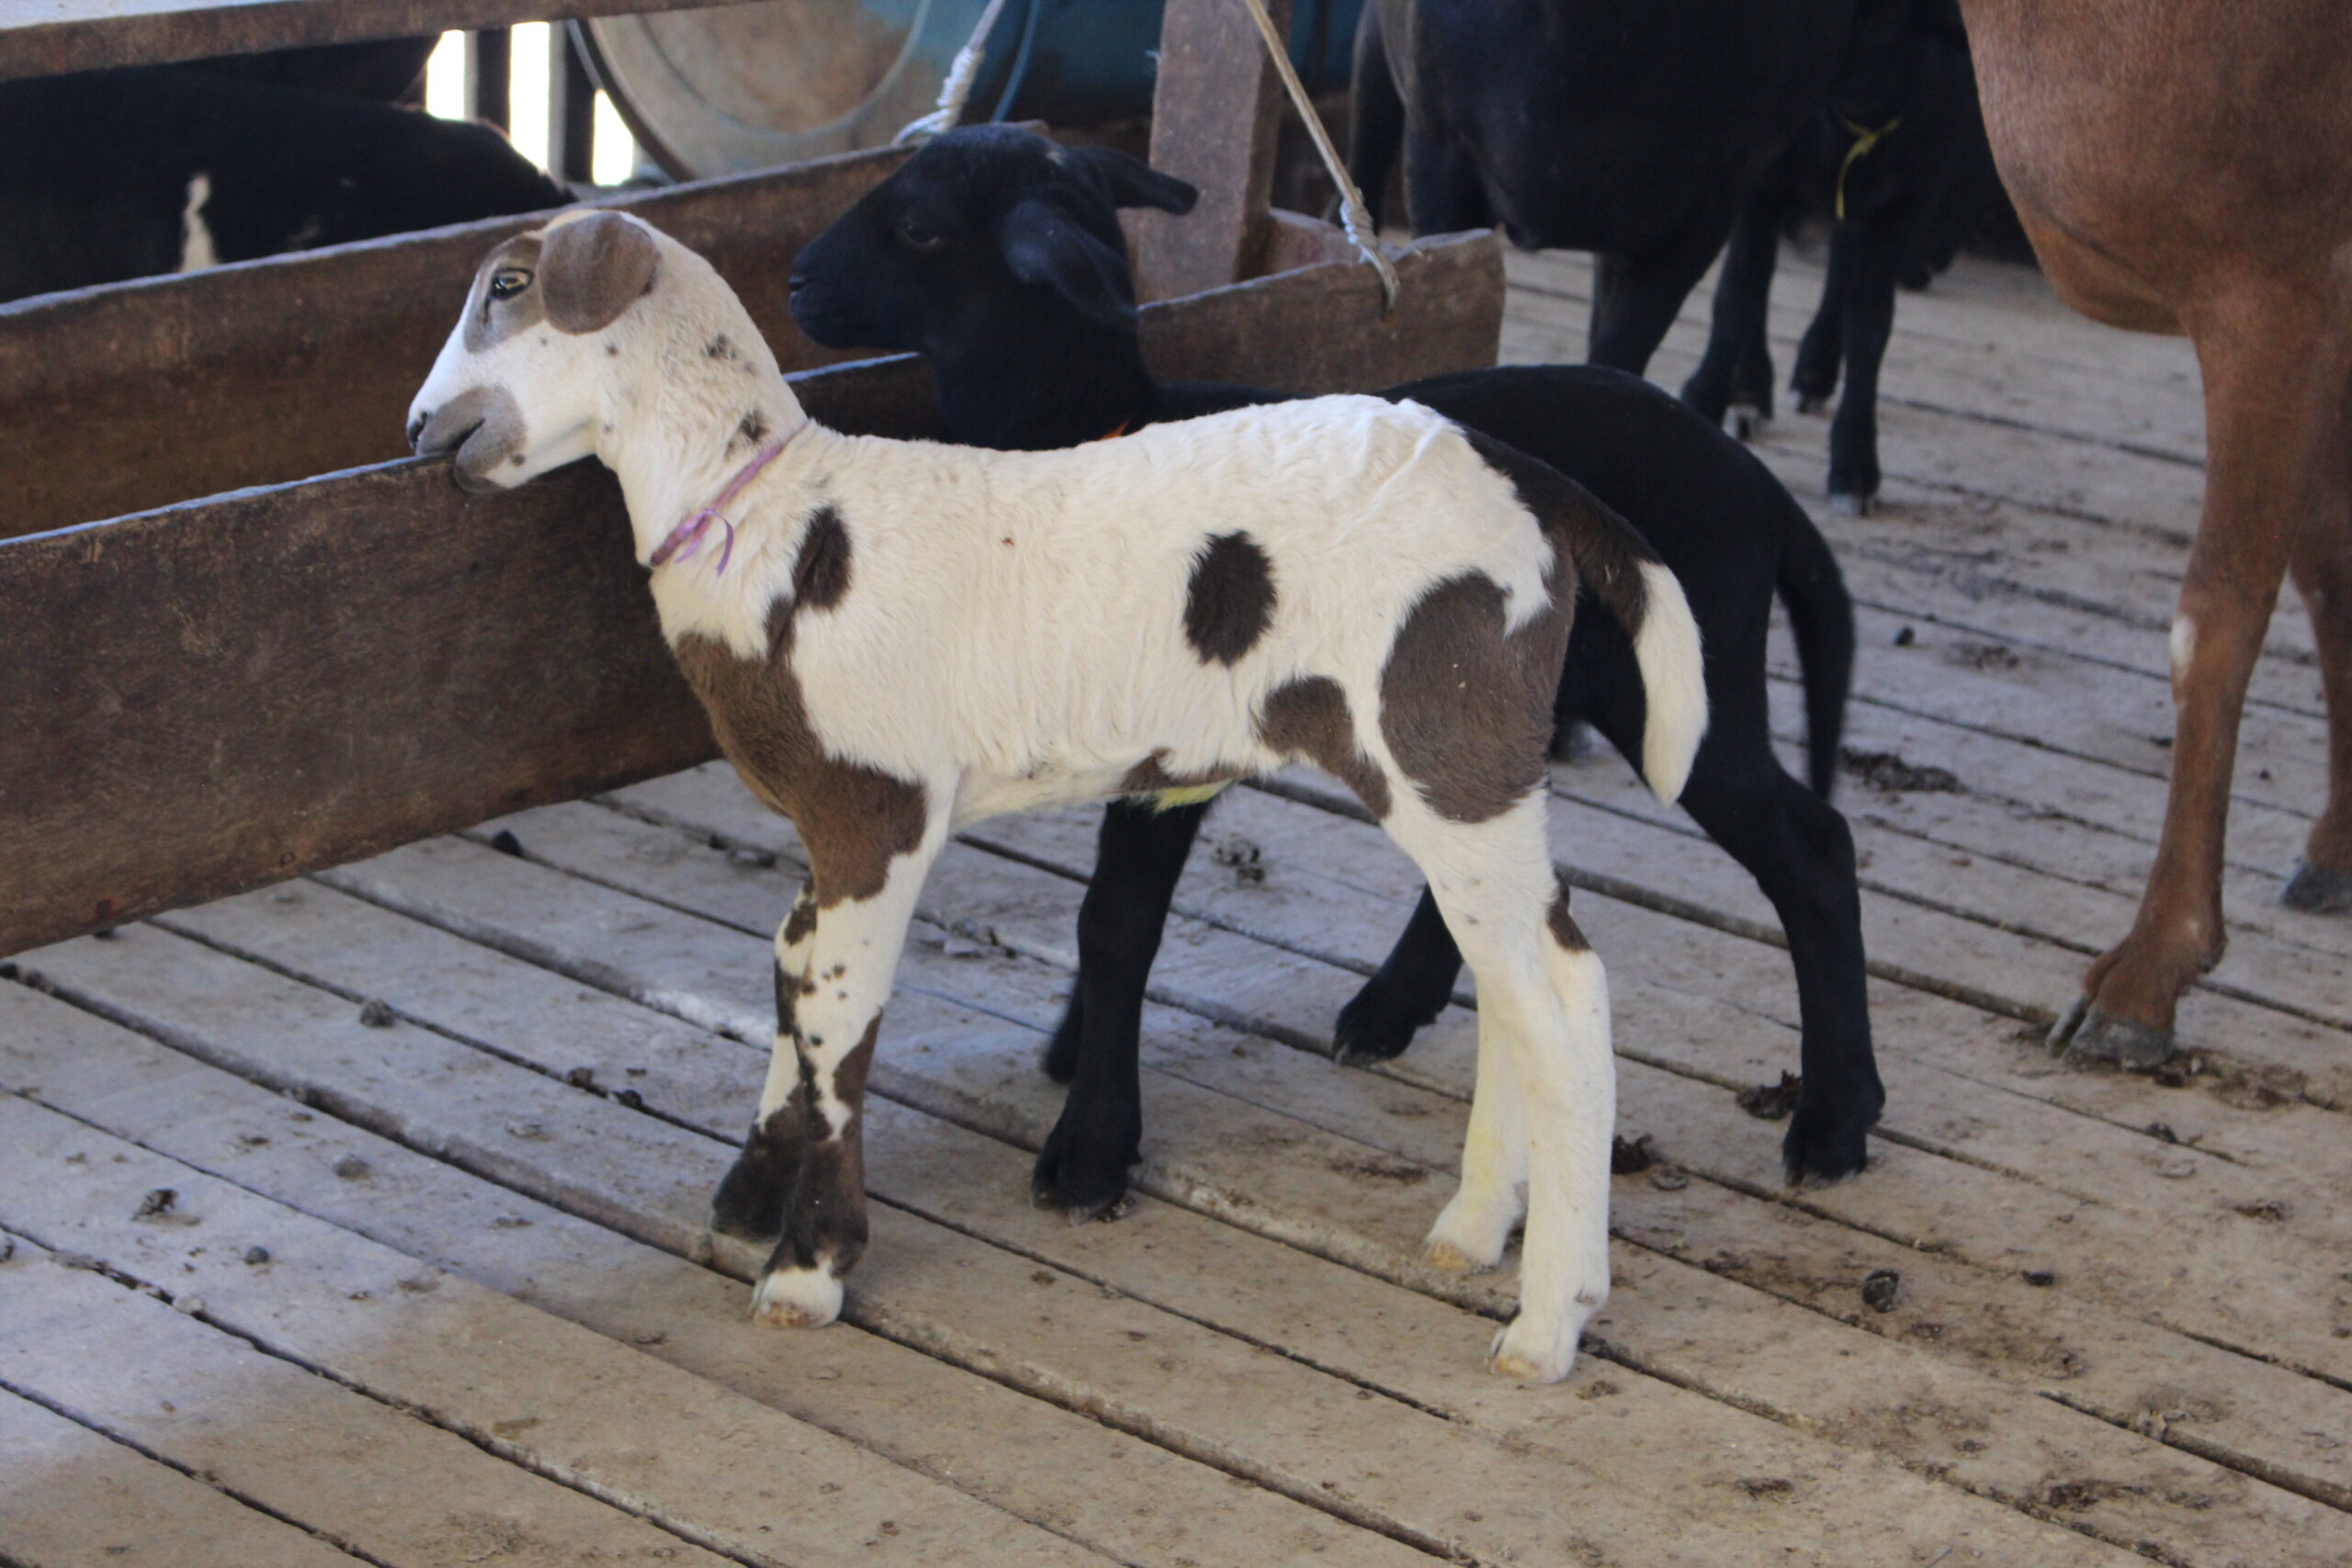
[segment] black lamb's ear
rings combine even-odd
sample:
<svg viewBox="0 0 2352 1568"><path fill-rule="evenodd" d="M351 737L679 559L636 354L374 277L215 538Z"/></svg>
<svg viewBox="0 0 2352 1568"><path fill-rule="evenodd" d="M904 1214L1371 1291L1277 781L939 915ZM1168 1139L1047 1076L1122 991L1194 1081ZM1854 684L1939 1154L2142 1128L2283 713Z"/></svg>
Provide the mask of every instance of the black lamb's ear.
<svg viewBox="0 0 2352 1568"><path fill-rule="evenodd" d="M1161 173L1131 155L1106 147L1092 146L1065 150L1065 156L1095 173L1117 208L1149 207L1180 216L1191 212L1198 198L1198 189L1190 183Z"/></svg>
<svg viewBox="0 0 2352 1568"><path fill-rule="evenodd" d="M1095 237L1053 203L1034 196L1015 203L1000 220L999 234L1003 255L1014 276L1024 283L1050 287L1081 314L1099 322L1114 326L1132 323L1136 311L1125 256Z"/></svg>

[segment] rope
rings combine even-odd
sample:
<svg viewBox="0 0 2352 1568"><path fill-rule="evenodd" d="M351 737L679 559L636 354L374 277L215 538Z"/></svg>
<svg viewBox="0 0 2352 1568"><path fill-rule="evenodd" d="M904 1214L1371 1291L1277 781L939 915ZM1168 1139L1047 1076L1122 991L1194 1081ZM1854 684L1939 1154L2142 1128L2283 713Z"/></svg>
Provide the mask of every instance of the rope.
<svg viewBox="0 0 2352 1568"><path fill-rule="evenodd" d="M1325 167L1341 196L1341 226L1351 243L1379 276L1384 298L1384 316L1394 310L1401 285L1395 270L1374 238L1366 238L1373 223L1361 194L1349 176L1292 62L1262 0L1243 0L1268 50L1272 63L1311 137Z"/></svg>
<svg viewBox="0 0 2352 1568"><path fill-rule="evenodd" d="M1847 217L1846 189L1847 176L1855 163L1871 152L1885 136L1898 129L1903 122L1900 117L1894 118L1883 126L1871 129L1840 114L1840 121L1856 138L1839 164L1835 184L1834 216L1842 222Z"/></svg>
<svg viewBox="0 0 2352 1568"><path fill-rule="evenodd" d="M988 39L1007 0L989 0L966 44L958 51L944 81L934 110L907 124L893 140L893 145L934 135L954 128L960 121L986 50Z"/></svg>

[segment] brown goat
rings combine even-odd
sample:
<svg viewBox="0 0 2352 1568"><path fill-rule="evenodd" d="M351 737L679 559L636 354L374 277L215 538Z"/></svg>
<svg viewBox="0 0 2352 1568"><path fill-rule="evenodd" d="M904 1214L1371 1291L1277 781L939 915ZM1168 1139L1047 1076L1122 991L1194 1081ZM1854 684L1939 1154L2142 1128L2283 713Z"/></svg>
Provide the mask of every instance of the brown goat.
<svg viewBox="0 0 2352 1568"><path fill-rule="evenodd" d="M2151 1066L2170 1053L2177 997L2224 951L2220 890L2227 806L2242 704L2282 579L2290 570L2313 619L2330 727L2330 795L2284 897L2292 908L2335 912L2352 909L2352 6L2330 0L1962 0L1991 140L2002 175L2052 286L2074 307L2113 325L2189 335L2202 367L2209 437L2208 489L2173 631L2174 774L2160 847L2133 930L2087 971L2085 995L2052 1038L2075 1055Z"/></svg>

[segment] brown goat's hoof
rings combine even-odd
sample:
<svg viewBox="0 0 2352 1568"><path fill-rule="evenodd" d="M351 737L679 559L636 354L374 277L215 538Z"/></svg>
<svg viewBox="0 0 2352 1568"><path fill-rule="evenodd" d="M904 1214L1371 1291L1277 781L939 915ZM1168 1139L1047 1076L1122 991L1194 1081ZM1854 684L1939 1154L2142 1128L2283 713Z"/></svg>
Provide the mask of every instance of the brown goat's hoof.
<svg viewBox="0 0 2352 1568"><path fill-rule="evenodd" d="M2300 861L2282 891L2281 901L2288 908L2310 913L2324 914L2352 913L2352 874Z"/></svg>
<svg viewBox="0 0 2352 1568"><path fill-rule="evenodd" d="M2104 1062L2131 1070L2151 1070L2165 1063L2175 1052L2174 1030L2109 1014L2086 998L2079 998L2051 1032L2047 1041L2052 1055L2073 1063Z"/></svg>

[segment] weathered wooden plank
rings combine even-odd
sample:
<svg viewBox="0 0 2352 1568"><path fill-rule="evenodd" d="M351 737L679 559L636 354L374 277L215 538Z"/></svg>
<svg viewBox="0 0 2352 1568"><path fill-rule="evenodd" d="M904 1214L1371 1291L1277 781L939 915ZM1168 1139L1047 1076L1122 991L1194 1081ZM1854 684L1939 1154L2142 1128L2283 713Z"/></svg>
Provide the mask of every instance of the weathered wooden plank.
<svg viewBox="0 0 2352 1568"><path fill-rule="evenodd" d="M1195 185L1201 194L1193 213L1182 219L1146 210L1131 215L1139 299L1161 299L1219 287L1257 272L1268 243L1274 152L1285 97L1251 17L1238 0L1170 0L1163 9L1149 157L1154 167ZM1292 0L1269 0L1269 12L1286 39Z"/></svg>
<svg viewBox="0 0 2352 1568"><path fill-rule="evenodd" d="M0 1062L31 1098L428 1262L434 1262L833 1432L1123 1562L1157 1568L1334 1562L1399 1568L1428 1561L1419 1551L1272 1492L1235 1485L1230 1474L849 1325L821 1336L780 1335L748 1321L739 1282L334 1118L23 987L0 987ZM306 888L305 909L342 934L356 912L400 940L379 957L381 967L430 966L435 985L466 995L468 1019L505 1043L546 1028L613 1043L650 1059L607 1068L612 1079L635 1089L686 1052L709 1062L707 1035L319 888ZM382 992L405 993L373 966L343 976ZM334 1174L355 1156L368 1167L362 1181ZM644 1054L644 1042L669 1035L675 1046Z"/></svg>
<svg viewBox="0 0 2352 1568"><path fill-rule="evenodd" d="M1146 1188L1392 1279L1507 1311L1503 1287L1433 1285L1411 1259L1431 1201L1408 1161L1445 1169L1458 1143L1467 1055L1458 1027L1444 1043L1452 1100L1423 1101L1389 1085L1367 1106L1354 1078L1259 1042L1204 1031L1193 1069L1208 1071L1198 1089L1166 1058L1171 1028L1164 1012L1148 1023L1162 1072L1148 1072ZM1908 1248L1716 1190L1718 1231L1737 1236L1792 1222L1803 1230L1753 1271L1767 1290L1788 1291L1775 1274L1793 1267L1818 1283L1818 1310L1852 1317L1857 1282L1876 1266L1916 1271L1956 1350L2039 1391L2053 1379L2121 1425L2159 1393L2144 1386L2144 1369L2161 1365L2189 1386L2232 1392L2196 1435L2263 1474L2327 1473L2312 1433L2339 1424L2333 1391L2071 1302L2030 1340L2008 1326L2018 1307L2051 1319L2052 1296L1960 1264L1917 1263ZM1756 1322L1757 1303L1705 1272L1642 1275L1644 1294L1612 1305L1600 1332L1636 1364L1820 1431L1869 1431L1884 1444L1883 1421L1851 1403L1861 1392L1903 1385L1914 1411L1940 1410L1894 1451L1934 1474L1959 1464L1969 1485L2030 1502L2055 1460L2104 1474L2139 1461L2083 1456L2109 1441L2101 1428L2077 1431L2036 1393L1988 1394L1984 1384L1936 1382L1932 1397L1914 1370L1863 1370L1868 1352L1826 1323ZM754 1039L765 1032L752 964L763 939L712 934L664 910L543 881L435 843L335 876L581 977ZM1051 1122L1060 1097L1019 1055L1008 1061L969 1031L927 1025L928 998L950 987L989 1010L1050 1023L1056 990L1022 966L949 958L921 942L910 953L876 1082L886 1093L1033 1145ZM784 888L704 849L593 823L584 807L516 822L523 840L604 881L639 885L673 906L729 908L732 919L756 925ZM266 908L253 899L194 915L207 937L301 972L392 946L390 934L345 928L311 942L309 921L256 919ZM1628 1126L1656 1127L1675 1149L1752 1142L1737 1178L1746 1190L1770 1189L1776 1130L1740 1118L1718 1090L1723 1116L1657 1115L1638 1122L1657 1075L1626 1076ZM1220 977L1221 994L1288 986L1328 1010L1346 992L1278 953L1266 959L1180 929L1170 944ZM975 920L1006 921L1025 947L1034 927L1013 894L973 905ZM1638 1209L1668 1203L1649 1245L1671 1239L1682 1222L1668 1201L1635 1183L1619 1195ZM2021 1448L1996 1452L1951 1443L1985 1430L2011 1431ZM1286 1128L1247 1108L1271 1090L1302 1120ZM1715 1247L1687 1254L1709 1269L1748 1269L1748 1259ZM977 856L951 848L942 888L965 884ZM2116 1530L2175 1529L2165 1506ZM1315 1126L1341 1128L1384 1154L1331 1144ZM1804 1371L1833 1362L1855 1371L1860 1386ZM868 1168L880 1190L892 1191L889 1162L877 1153ZM1072 889L1049 917L1057 936L1067 931ZM2248 1374L2268 1384L2261 1402L2239 1398ZM403 984L397 993L435 1009L433 991ZM2128 1495L2189 1495L2167 1482ZM1367 1362L1360 1375L1385 1384L1395 1374ZM1018 1197L1017 1161L1001 1184ZM926 1213L951 1199L919 1199Z"/></svg>
<svg viewBox="0 0 2352 1568"><path fill-rule="evenodd" d="M39 1568L350 1568L361 1560L28 1400L0 1390L0 1449L9 1459L0 1470L0 1558Z"/></svg>
<svg viewBox="0 0 2352 1568"><path fill-rule="evenodd" d="M449 29L469 29L540 19L625 14L734 3L740 0L0 0L0 80L118 66L162 63L275 49L413 36Z"/></svg>
<svg viewBox="0 0 2352 1568"><path fill-rule="evenodd" d="M1783 1251L1780 1264L1747 1273L1747 1260L1731 1252L1722 1267L1776 1290L1778 1268L1797 1268L1796 1278L1818 1280L1815 1298L1826 1307L1829 1294L1848 1292L1870 1268L1890 1263L1910 1273L1925 1266L1935 1280L1939 1326L1951 1347L2041 1388L2054 1376L2068 1384L2066 1397L2114 1412L2117 1422L2133 1421L2147 1400L2165 1396L2144 1384L2144 1369L2161 1365L2224 1399L2245 1374L2244 1362L2164 1332L2118 1320L2109 1308L2068 1299L2090 1261L2077 1258L2072 1220L2049 1221L2077 1207L2072 1198L2055 1204L2030 1190L2005 1197L1977 1196L1983 1213L2003 1215L2014 1243L2025 1235L2024 1214L2041 1212L2064 1244L2016 1262L2015 1269L2040 1269L2063 1257L2068 1291L2054 1294L2024 1280L1998 1258L1978 1270L1918 1263L1895 1248L1892 1257L1854 1262L1851 1248L1868 1255L1871 1243L1849 1232L1806 1267ZM1285 1037L1313 1037L1355 982L1342 974L1336 984L1315 974L1316 966L1277 954L1256 957L1232 941L1180 925L1162 955L1159 994L1195 1007L1239 1009ZM1716 1171L1745 1191L1770 1191L1777 1184L1777 1128L1745 1120L1720 1091L1694 1096L1639 1066L1620 1068L1624 1122L1628 1129L1656 1131L1671 1151L1702 1171ZM1294 930L1312 932L1290 951L1345 941L1358 964L1368 966L1402 913L1411 874L1369 844L1369 829L1359 829L1360 843L1306 845L1296 858L1281 855L1279 878L1285 884L1304 864L1348 865L1351 888L1293 922ZM1019 887L1031 878L1001 865L984 889L973 881L985 864L951 850L936 882L934 919L984 921L1024 952L1053 954L1067 963L1069 916L1075 888L1041 919ZM2305 1411L2296 1426L2270 1426L2263 1420L2233 1425L2224 1445L2250 1444L2257 1473L2280 1463L2324 1485L2335 1485L2325 1443L2314 1448L2303 1420L2338 1426L2347 1417L2340 1398L2322 1386L2290 1377L2280 1380L2271 1397ZM1898 1194L1865 1222L1878 1235L1966 1240L1958 1252L1970 1257L2002 1223L1968 1224L1964 1204L1939 1195L1948 1184L1966 1190L1982 1185L1988 1172L1965 1168L1935 1175L1937 1161L1908 1166L1920 1185L1912 1196ZM658 880L666 901L707 908L725 900L740 921L752 913L744 896L753 891L722 871L694 875L699 861L683 853L661 855L645 844L635 852L581 863L582 871L651 889ZM2193 1222L2179 1207L2156 1201L2145 1218L2153 1232L2106 1246L2089 1236L2106 1222L2092 1213L2082 1241L2104 1269L2125 1258L2169 1257L2165 1238L2193 1224L2226 1235L2234 1224L2240 1240L2266 1226L2219 1203ZM1706 1030L1708 1020L1641 987L1624 985L1623 964L1613 990L1625 1018L1621 1037L1634 1050L1679 1050L1682 1032ZM1463 1096L1468 1085L1469 1032L1458 1017L1437 1025L1399 1066L1399 1076ZM716 825L730 843L781 844L776 823L746 799L722 814L703 804L687 814L707 831ZM545 854L577 856L583 845L557 826L585 812L576 807L537 815L518 829ZM2157 1144L2116 1134L2103 1158L2129 1157L2145 1184L2161 1191L2176 1183L2150 1167ZM628 791L631 802L683 804L679 786L702 784L708 776L696 773ZM1389 902L1385 919L1375 914L1368 929L1355 911L1381 885ZM981 1107L1008 1092L992 1079L988 1092L973 1092L958 1119L988 1114ZM2161 1152L2173 1163L2187 1164L2190 1175L2227 1168L2169 1146ZM2010 1325L2039 1318L2052 1337L2020 1346ZM1606 942L1603 950L1620 955L1647 952L1646 930L1623 943ZM1752 973L1726 975L1732 995L1746 997L1758 983ZM1592 927L1597 934L1618 923L1615 912L1598 910ZM2054 1361L2047 1359L2051 1344L2073 1345L2075 1354ZM967 903L952 902L956 887L981 893ZM702 792L704 802L738 793L724 787ZM1331 1126L1329 1109L1301 1114ZM1050 859L1035 841L1023 844L1024 853ZM1035 1019L1042 1025L1053 1017L1049 999ZM2255 1277L2266 1275L2267 1261L2250 1264ZM1261 897L1264 886L1253 884L1243 898ZM2127 1147L2136 1143L2149 1156L2132 1157ZM2290 1248L2283 1275L2297 1273ZM1753 1035L1734 1021L1732 1038ZM1693 1063L1721 1072L1724 1057L1707 1064ZM1805 1419L1826 1420L1819 1411L1804 1409ZM1628 1333L1623 1326L1608 1331L1613 1340ZM2255 1201L2276 1194L2256 1188ZM1850 1315L1853 1297L1838 1303ZM1218 874L1201 870L1195 876L1206 881ZM1250 1092L1219 1084L1220 1092ZM918 1071L944 1065L924 1061ZM1736 1237L1739 1226L1721 1227ZM1253 841L1282 842L1269 835Z"/></svg>
<svg viewBox="0 0 2352 1568"><path fill-rule="evenodd" d="M410 461L0 545L0 609L16 655L0 706L0 953L267 882L528 804L562 798L698 761L712 750L702 717L660 643L613 481L590 464L498 497L465 497L437 466ZM1370 389L1491 356L1500 267L1490 238L1434 242L1408 261L1406 304L1381 322L1377 282L1362 267L1329 265L1149 309L1146 344L1165 375L1242 375L1295 390ZM845 427L900 434L929 427L927 383L903 362L885 361L800 378L811 412Z"/></svg>
<svg viewBox="0 0 2352 1568"><path fill-rule="evenodd" d="M1622 1405L1542 1396L1544 1438L1506 1444L1398 1398L1365 1369L1338 1377L1214 1328L1194 1310L1164 1311L1148 1292L1095 1289L1096 1278L1038 1267L1042 1249L1067 1225L1018 1198L1023 1156L893 1104L870 1100L867 1135L876 1168L917 1166L914 1149L944 1139L947 1159L1014 1193L1020 1247L1012 1252L889 1203L874 1209L875 1241L850 1298L849 1319L1068 1404L1432 1551L1458 1548L1475 1560L1547 1560L1584 1548L1611 1562L1710 1563L1761 1534L1798 1562L1874 1563L1917 1531L2058 1551L2052 1561L2106 1562L2099 1549L1886 1469L1866 1478L1809 1440L1645 1379L1614 1378ZM616 1123L653 1120L485 1056L456 1070L420 1059L469 1052L413 1039L366 1080L317 1061L316 1038L343 1032L319 1013L297 1026L272 1010L302 1003L265 974L226 981L195 973L246 967L158 932L138 933L145 964L106 997L286 1088L300 1083L352 1111L401 1122L404 1138L480 1148L527 1102L543 1159L573 1185L617 1176L606 1208L632 1207L644 1185L623 1173L607 1133ZM1428 1365L1481 1377L1463 1341L1485 1342L1492 1324L1341 1268L1314 1273L1325 1303L1348 1320L1403 1312L1426 1319L1413 1340ZM1306 1261L1284 1247L1170 1210L1125 1230L1136 1243L1168 1247L1170 1267L1192 1279L1295 1276ZM700 1140L671 1126L670 1168L714 1183L731 1153L717 1124L739 1120L741 1091L714 1083L708 1050L639 1079L650 1096L680 1080L707 1084L695 1102L667 1101L663 1113L704 1126ZM988 1041L993 1021L903 998L897 1013L936 1043ZM1760 1465L1792 1484L1788 1506L1765 1517L1733 1487ZM639 1229L684 1235L701 1220L699 1199L637 1215ZM1852 1520L1877 1489L1893 1485L1914 1500L1908 1515ZM85 941L44 955L62 976L72 954L100 947ZM738 1272L757 1260L749 1252L722 1249L720 1262ZM610 1077L644 1052L590 1060ZM716 1066L757 1071L757 1055L743 1051Z"/></svg>
<svg viewBox="0 0 2352 1568"><path fill-rule="evenodd" d="M496 241L542 220L520 215L0 305L0 472L7 473L0 539L87 523L250 486L283 483L404 457L406 407L447 336L475 266ZM788 265L800 247L904 160L905 150L879 150L599 201L639 214L708 256L736 289L788 371L840 360L801 335L787 311Z"/></svg>
<svg viewBox="0 0 2352 1568"><path fill-rule="evenodd" d="M112 1276L169 1291L180 1307L263 1348L400 1407L432 1411L435 1423L573 1489L609 1500L738 1560L808 1566L831 1563L1100 1564L1105 1560L820 1430L536 1309L24 1100L0 1099L0 1220L52 1247L101 1260ZM172 1192L166 1224L137 1217L144 1193ZM346 1167L337 1180L368 1180L372 1170ZM267 1262L244 1261L260 1246Z"/></svg>
<svg viewBox="0 0 2352 1568"><path fill-rule="evenodd" d="M723 1568L727 1561L621 1509L535 1475L419 1418L392 1409L207 1325L194 1316L31 1244L19 1243L14 1261L0 1265L0 1381L75 1418L348 1548L372 1562L433 1568L493 1557L516 1568L581 1568L582 1564Z"/></svg>
<svg viewBox="0 0 2352 1568"><path fill-rule="evenodd" d="M1351 1505L1376 1507L1420 1538L1439 1529L1480 1557L1525 1539L1519 1461L1492 1458L1496 1472L1470 1483L1453 1471L1459 1443L1376 1404L1389 1389L1483 1430L1549 1480L1557 1510L1615 1561L1622 1533L1659 1529L1649 1510L1657 1501L1693 1511L1668 1537L1680 1551L1704 1552L1718 1529L1750 1532L1818 1561L1882 1561L1889 1541L2014 1538L2019 1549L2074 1554L2086 1546L1888 1472L1858 1472L1853 1456L1828 1461L1802 1439L1613 1370L1608 1392L1576 1403L1512 1397L1454 1347L1463 1319L1453 1310L1177 1213L1159 1210L1102 1234L1119 1243L1111 1254L1084 1250L1059 1263L1070 1228L1029 1208L1022 1190L1025 1156L885 1103L872 1106L868 1129L876 1190L894 1197L894 1172L911 1173L904 1201L923 1214L949 1212L965 1235L1000 1235L1023 1253L1211 1325L1243 1312L1238 1332L1262 1341L1273 1313L1298 1332L1317 1325L1303 1358L1361 1381L1337 1408L1256 1353L1258 1391L1237 1401L1224 1390L1224 1342L1127 1311L1109 1324L1130 1354L1096 1359L1091 1292L1040 1299L1016 1277L994 1288L978 1260L959 1260L967 1288L946 1299L924 1261L928 1234L892 1229L885 1213L853 1298L858 1312L952 1356L981 1343L998 1370L1028 1365L1092 1407L1147 1414L1155 1430L1211 1446L1245 1474L1267 1466L1266 1443ZM664 1062L610 1032L560 1048L549 1063L588 1060L611 1082L626 1062L650 1066L632 1084L666 1114L719 1132L734 1121L740 1097L706 1050ZM175 1015L174 1029L220 1030L223 1047L272 1053L272 1037L298 1032L248 1012L232 1025L212 998L173 1005L155 968L174 960L152 948L110 996ZM1297 1129L1270 1164L1261 1144L1264 1201L1293 1207L1293 1193L1332 1183L1330 1159L1366 1161L1365 1151ZM991 1026L902 993L893 1010L900 1044L922 1054L989 1055ZM1724 1512L1725 1466L1792 1481L1789 1510L1763 1517L1739 1498ZM1793 1372L1809 1359L1780 1323L1742 1325L1755 1352ZM1599 1521L1574 1504L1587 1474L1623 1488ZM412 981L389 987L403 1005L436 1006L432 965L416 965ZM1679 1269L1680 1290L1715 1298L1717 1322L1727 1287L1699 1269ZM1858 1499L1890 1486L1910 1498L1898 1525ZM600 1139L567 1121L548 1133L594 1162ZM428 1108L411 1092L401 1112L422 1136L455 1107ZM1402 1425L1421 1477L1401 1476L1385 1429ZM1044 1344L1022 1330L1026 1296L1053 1325ZM617 1108L575 1093L571 1118L611 1119ZM1392 1180L1370 1183L1395 1218L1420 1201L1417 1192L1397 1205ZM669 953L672 934L643 927L628 940ZM1373 1359L1350 1325L1374 1333L1395 1361ZM1625 1290L1646 1298L1648 1269L1633 1258ZM443 1011L443 1022L469 1033L481 1022ZM1917 1374L1899 1380L1915 1397L1925 1393ZM1794 1314L1799 1337L1819 1321ZM1161 1387L1144 1363L1176 1381Z"/></svg>
<svg viewBox="0 0 2352 1568"><path fill-rule="evenodd" d="M1879 449L1884 474L1946 495L1981 501L2010 501L2184 543L2194 533L2201 504L2202 473L2181 463L2115 446L2045 434L2021 441L2018 432L1990 422L1888 395L1880 399ZM1505 360L1555 361L1577 357L1582 339L1563 326L1516 312L1508 315ZM1702 333L1678 326L1648 367L1651 379L1676 389L1696 366ZM1764 429L1759 445L1817 457L1826 442L1826 421L1797 417L1777 421ZM1824 497L1809 492L1799 499L1817 505Z"/></svg>

